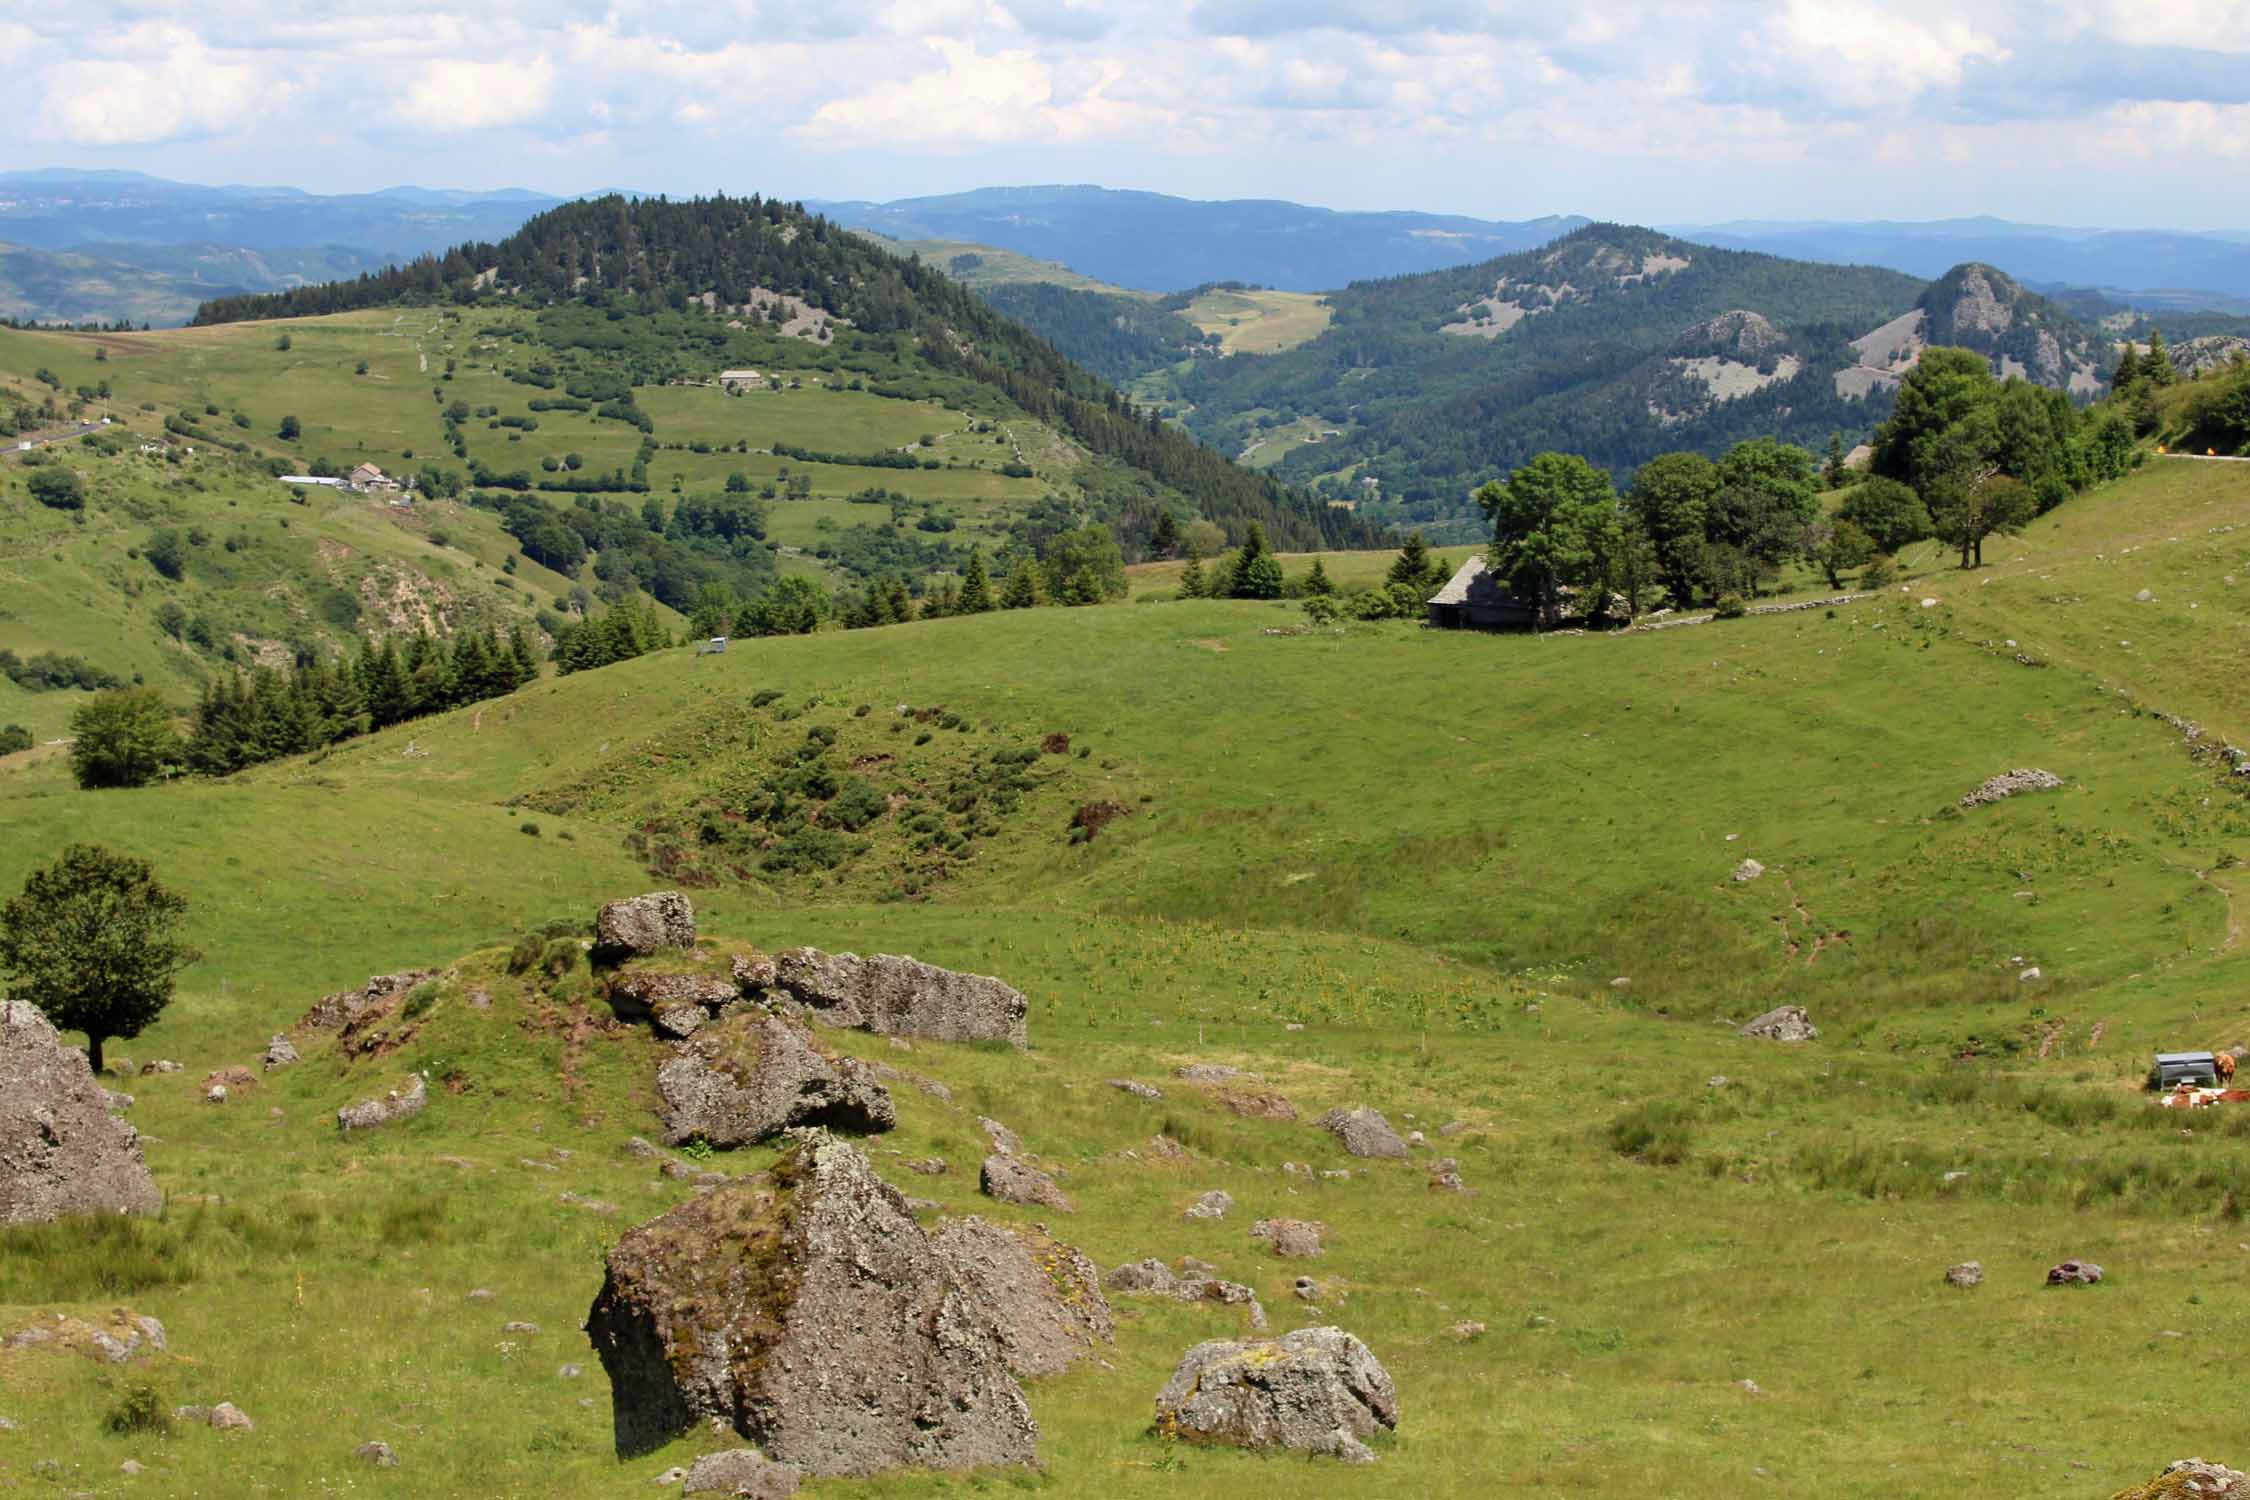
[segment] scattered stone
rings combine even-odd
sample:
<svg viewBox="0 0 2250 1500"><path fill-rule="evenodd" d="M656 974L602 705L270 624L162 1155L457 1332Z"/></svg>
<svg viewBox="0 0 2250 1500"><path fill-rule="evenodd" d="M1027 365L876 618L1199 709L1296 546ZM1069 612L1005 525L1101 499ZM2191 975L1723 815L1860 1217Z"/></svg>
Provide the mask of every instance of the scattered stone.
<svg viewBox="0 0 2250 1500"><path fill-rule="evenodd" d="M1452 1138L1462 1134L1474 1128L1469 1122L1456 1120L1447 1123L1439 1127L1437 1133L1442 1138Z"/></svg>
<svg viewBox="0 0 2250 1500"><path fill-rule="evenodd" d="M213 1429L225 1431L251 1431L255 1429L252 1419L231 1402L223 1401L210 1408L206 1421Z"/></svg>
<svg viewBox="0 0 2250 1500"><path fill-rule="evenodd" d="M2151 1483L2119 1491L2113 1500L2242 1500L2250 1495L2250 1476L2221 1464L2192 1458L2172 1461Z"/></svg>
<svg viewBox="0 0 2250 1500"><path fill-rule="evenodd" d="M1033 1462L1038 1428L978 1300L915 1222L902 1199L849 1144L809 1131L766 1173L735 1179L628 1233L607 1256L607 1276L588 1318L588 1333L611 1379L616 1443L621 1457L646 1452L707 1417L729 1422L770 1456L818 1475L861 1475L906 1466L952 1469Z"/></svg>
<svg viewBox="0 0 2250 1500"><path fill-rule="evenodd" d="M129 1477L133 1477L145 1472L144 1466L134 1459L126 1459L119 1465L119 1472Z"/></svg>
<svg viewBox="0 0 2250 1500"><path fill-rule="evenodd" d="M1299 1300L1316 1304L1321 1298L1321 1288L1314 1278L1307 1276L1299 1276L1293 1284L1293 1293Z"/></svg>
<svg viewBox="0 0 2250 1500"><path fill-rule="evenodd" d="M2019 982L2025 982L2037 981L2042 978L2042 970L2037 965L2024 968L2019 974Z"/></svg>
<svg viewBox="0 0 2250 1500"><path fill-rule="evenodd" d="M686 1470L681 1481L686 1494L716 1493L745 1500L783 1500L797 1493L804 1471L794 1465L775 1463L754 1450L741 1449L704 1455Z"/></svg>
<svg viewBox="0 0 2250 1500"><path fill-rule="evenodd" d="M1959 799L1959 807L1968 808L1995 803L2020 793L2056 789L2064 784L2062 778L2043 770L2032 768L2012 770L1990 778Z"/></svg>
<svg viewBox="0 0 2250 1500"><path fill-rule="evenodd" d="M399 1463L394 1452L386 1442L374 1440L365 1443L355 1450L354 1457L367 1466L379 1468L395 1468Z"/></svg>
<svg viewBox="0 0 2250 1500"><path fill-rule="evenodd" d="M223 1085L212 1085L207 1088L204 1097L206 1103L224 1105L229 1097L228 1089Z"/></svg>
<svg viewBox="0 0 2250 1500"><path fill-rule="evenodd" d="M1714 1075L1707 1079L1707 1088L1720 1089L1726 1087L1729 1082L1727 1075Z"/></svg>
<svg viewBox="0 0 2250 1500"><path fill-rule="evenodd" d="M340 1133L375 1128L409 1118L420 1113L427 1102L426 1082L417 1074L409 1077L400 1087L392 1089L380 1098L371 1099L337 1110L336 1119Z"/></svg>
<svg viewBox="0 0 2250 1500"><path fill-rule="evenodd" d="M343 1031L370 1013L387 1008L391 1001L434 975L434 970L410 970L394 974L371 977L361 989L329 995L316 1002L297 1023L296 1029L323 1032Z"/></svg>
<svg viewBox="0 0 2250 1500"><path fill-rule="evenodd" d="M496 1294L489 1288L479 1287L472 1290L465 1295L468 1300L491 1300Z"/></svg>
<svg viewBox="0 0 2250 1500"><path fill-rule="evenodd" d="M1318 1174L1322 1180L1331 1180L1336 1181L1349 1180L1353 1174L1347 1169L1336 1168L1338 1169L1324 1169Z"/></svg>
<svg viewBox="0 0 2250 1500"><path fill-rule="evenodd" d="M502 1331L509 1334L524 1335L538 1335L541 1330L538 1324L526 1321L511 1321L504 1324Z"/></svg>
<svg viewBox="0 0 2250 1500"><path fill-rule="evenodd" d="M1160 1100L1163 1096L1162 1091L1154 1086L1134 1080L1126 1079L1109 1080L1109 1086L1116 1089L1146 1100Z"/></svg>
<svg viewBox="0 0 2250 1500"><path fill-rule="evenodd" d="M1764 1394L1761 1388L1754 1379L1745 1378L1735 1382L1736 1387L1749 1395L1756 1396Z"/></svg>
<svg viewBox="0 0 2250 1500"><path fill-rule="evenodd" d="M719 1013L742 999L732 979L722 974L652 968L630 963L608 975L605 992L614 1013L622 1020L647 1022L672 1029L668 1034L679 1036L692 1033L705 1016Z"/></svg>
<svg viewBox="0 0 2250 1500"><path fill-rule="evenodd" d="M1251 1231L1251 1238L1269 1243L1278 1258L1309 1258L1321 1255L1323 1251L1322 1240L1326 1230L1325 1223L1287 1218L1274 1218L1256 1221Z"/></svg>
<svg viewBox="0 0 2250 1500"><path fill-rule="evenodd" d="M1231 1066L1207 1063L1196 1063L1175 1067L1173 1076L1180 1080L1195 1083L1218 1083L1240 1078L1259 1082L1258 1075L1247 1073Z"/></svg>
<svg viewBox="0 0 2250 1500"><path fill-rule="evenodd" d="M2144 588L2134 594L2134 602L2141 603L2153 602L2155 597L2150 589Z"/></svg>
<svg viewBox="0 0 2250 1500"><path fill-rule="evenodd" d="M266 1072L298 1063L301 1059L286 1034L276 1033L272 1037L262 1059L262 1067Z"/></svg>
<svg viewBox="0 0 2250 1500"><path fill-rule="evenodd" d="M985 1195L1005 1203L1045 1206L1064 1212L1074 1212L1074 1205L1049 1175L1014 1156L996 1152L984 1158L980 1172L980 1189Z"/></svg>
<svg viewBox="0 0 2250 1500"><path fill-rule="evenodd" d="M933 1235L930 1242L981 1306L1010 1370L1021 1378L1061 1373L1098 1345L1113 1342L1114 1326L1096 1266L1080 1252L1038 1229L1009 1227L971 1216L950 1222Z"/></svg>
<svg viewBox="0 0 2250 1500"><path fill-rule="evenodd" d="M1012 1156L1019 1156L1023 1154L1022 1142L1011 1129L995 1120L980 1116L977 1123L987 1136L993 1151Z"/></svg>
<svg viewBox="0 0 2250 1500"><path fill-rule="evenodd" d="M1182 1301L1210 1301L1229 1306L1247 1307L1249 1324L1253 1330L1264 1330L1268 1325L1268 1317L1253 1289L1245 1285L1213 1276L1198 1276L1181 1279L1175 1284L1172 1295Z"/></svg>
<svg viewBox="0 0 2250 1500"><path fill-rule="evenodd" d="M1028 1046L1028 1001L1020 992L996 978L950 971L908 957L879 954L864 958L848 953L831 955L801 947L775 957L775 985L827 1024L868 1030L876 1033L942 1041L1007 1041L1020 1049Z"/></svg>
<svg viewBox="0 0 2250 1500"><path fill-rule="evenodd" d="M859 1133L885 1132L896 1126L896 1105L869 1065L830 1053L804 1024L779 1016L744 1010L733 1013L675 1052L658 1070L656 1079L666 1143L677 1146L699 1137L715 1148L730 1149L762 1141L795 1126L816 1125Z"/></svg>
<svg viewBox="0 0 2250 1500"><path fill-rule="evenodd" d="M933 1157L906 1162L907 1169L921 1175L930 1176L945 1175L949 1170L949 1163L943 1157Z"/></svg>
<svg viewBox="0 0 2250 1500"><path fill-rule="evenodd" d="M1156 1400L1156 1428L1162 1434L1194 1442L1257 1449L1281 1448L1367 1463L1376 1457L1361 1439L1397 1425L1396 1393L1388 1373L1360 1340L1332 1326L1301 1329L1275 1340L1205 1342L1190 1349Z"/></svg>
<svg viewBox="0 0 2250 1500"><path fill-rule="evenodd" d="M183 1066L175 1061L165 1059L143 1064L140 1070L141 1076L149 1076L183 1072Z"/></svg>
<svg viewBox="0 0 2250 1500"><path fill-rule="evenodd" d="M1732 871L1731 879L1738 883L1745 883L1757 880L1765 873L1765 867L1756 859L1746 858Z"/></svg>
<svg viewBox="0 0 2250 1500"><path fill-rule="evenodd" d="M1432 1189L1462 1193L1467 1191L1464 1180L1461 1176L1457 1159L1445 1156L1431 1165L1429 1183Z"/></svg>
<svg viewBox="0 0 2250 1500"><path fill-rule="evenodd" d="M600 908L595 921L594 952L598 958L609 962L675 949L693 949L697 934L692 904L679 891L664 891L608 902Z"/></svg>
<svg viewBox="0 0 2250 1500"><path fill-rule="evenodd" d="M2101 1282L2103 1275L2102 1268L2096 1264L2071 1260L2067 1260L2049 1270L2046 1279L2048 1285L2089 1285Z"/></svg>
<svg viewBox="0 0 2250 1500"><path fill-rule="evenodd" d="M1362 1105L1333 1110L1321 1116L1315 1123L1335 1134L1350 1154L1359 1157L1404 1158L1409 1150L1383 1115L1373 1108Z"/></svg>
<svg viewBox="0 0 2250 1500"><path fill-rule="evenodd" d="M557 1375L559 1379L576 1379L582 1375L582 1368L574 1363L565 1363L558 1368Z"/></svg>
<svg viewBox="0 0 2250 1500"><path fill-rule="evenodd" d="M0 1223L44 1222L68 1215L156 1212L162 1200L142 1159L139 1133L111 1110L106 1092L96 1083L84 1053L65 1045L42 1013L25 1001L0 1002Z"/></svg>
<svg viewBox="0 0 2250 1500"><path fill-rule="evenodd" d="M1161 1161L1178 1164L1190 1161L1191 1155L1184 1146L1169 1136L1161 1133L1151 1138L1146 1148L1151 1156Z"/></svg>
<svg viewBox="0 0 2250 1500"><path fill-rule="evenodd" d="M1150 1257L1116 1266L1103 1278L1103 1284L1111 1290L1129 1292L1144 1292L1170 1295L1175 1290L1176 1280L1169 1266L1161 1260Z"/></svg>
<svg viewBox="0 0 2250 1500"><path fill-rule="evenodd" d="M1211 1190L1201 1195L1184 1213L1185 1219L1212 1220L1223 1218L1234 1205L1232 1197L1223 1190Z"/></svg>
<svg viewBox="0 0 2250 1500"><path fill-rule="evenodd" d="M1232 1113L1247 1118L1293 1122L1298 1119L1298 1112L1290 1100L1277 1093L1262 1090L1238 1088L1224 1088L1213 1092L1215 1100Z"/></svg>
<svg viewBox="0 0 2250 1500"><path fill-rule="evenodd" d="M1818 1031L1805 1008L1797 1005L1784 1005L1762 1014L1739 1028L1738 1035L1787 1043L1799 1043L1817 1038Z"/></svg>
<svg viewBox="0 0 2250 1500"><path fill-rule="evenodd" d="M611 1215L619 1211L617 1205L597 1198L586 1197L571 1191L565 1191L559 1195L559 1200L563 1205L579 1207L601 1215Z"/></svg>
<svg viewBox="0 0 2250 1500"><path fill-rule="evenodd" d="M628 1154L645 1159L660 1158L664 1153L652 1143L639 1136L632 1136L624 1145Z"/></svg>
<svg viewBox="0 0 2250 1500"><path fill-rule="evenodd" d="M1975 1288L1983 1279L1983 1272L1980 1262L1966 1261L1949 1267L1944 1274L1944 1279L1948 1285L1963 1289Z"/></svg>
<svg viewBox="0 0 2250 1500"><path fill-rule="evenodd" d="M1475 1320L1460 1320L1451 1325L1448 1331L1449 1336L1460 1342L1473 1341L1486 1333L1488 1327L1484 1322Z"/></svg>

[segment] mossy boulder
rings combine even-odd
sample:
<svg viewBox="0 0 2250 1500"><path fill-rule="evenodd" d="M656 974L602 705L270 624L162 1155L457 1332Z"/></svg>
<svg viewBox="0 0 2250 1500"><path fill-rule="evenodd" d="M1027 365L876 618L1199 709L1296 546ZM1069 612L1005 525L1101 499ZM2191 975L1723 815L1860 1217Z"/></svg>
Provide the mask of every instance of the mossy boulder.
<svg viewBox="0 0 2250 1500"><path fill-rule="evenodd" d="M994 1331L1012 1371L1023 1378L1061 1373L1098 1346L1114 1341L1114 1321L1096 1267L1085 1255L1037 1227L1009 1226L971 1216L945 1223L932 1237L938 1250L992 1318Z"/></svg>
<svg viewBox="0 0 2250 1500"><path fill-rule="evenodd" d="M881 954L863 958L852 953L830 954L811 948L799 948L776 955L774 984L823 1023L895 1036L944 1041L1005 1041L1019 1048L1028 1046L1027 997L997 978L951 971L909 957Z"/></svg>
<svg viewBox="0 0 2250 1500"><path fill-rule="evenodd" d="M1397 1427L1397 1400L1391 1377L1363 1342L1337 1327L1313 1327L1270 1340L1210 1341L1191 1347L1156 1401L1156 1430L1164 1435L1198 1443L1260 1449L1288 1449L1367 1463L1375 1457L1361 1439Z"/></svg>
<svg viewBox="0 0 2250 1500"><path fill-rule="evenodd" d="M893 1099L870 1065L831 1053L801 1022L741 1009L702 1029L657 1070L657 1083L667 1144L679 1145L698 1138L723 1149L755 1143L797 1126L819 1126L861 1134L888 1131L897 1124Z"/></svg>

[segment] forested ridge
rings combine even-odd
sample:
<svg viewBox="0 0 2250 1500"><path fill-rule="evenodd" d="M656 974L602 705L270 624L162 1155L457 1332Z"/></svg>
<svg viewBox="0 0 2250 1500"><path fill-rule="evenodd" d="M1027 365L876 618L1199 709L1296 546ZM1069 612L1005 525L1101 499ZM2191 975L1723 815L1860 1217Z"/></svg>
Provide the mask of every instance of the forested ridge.
<svg viewBox="0 0 2250 1500"><path fill-rule="evenodd" d="M723 305L748 301L754 288L784 294L846 321L862 335L905 337L928 367L996 387L1027 414L1056 426L1097 455L1117 460L1192 499L1205 515L1235 532L1255 520L1281 545L1297 548L1370 542L1373 531L1346 513L1319 505L1271 478L1244 470L1174 427L1132 409L1112 388L933 267L891 254L795 204L755 197L672 200L613 197L567 204L541 214L499 244L471 244L348 281L264 295L218 299L198 309L197 324L327 314L398 302L506 299L543 307L591 295L635 301L649 310L680 309L707 292Z"/></svg>

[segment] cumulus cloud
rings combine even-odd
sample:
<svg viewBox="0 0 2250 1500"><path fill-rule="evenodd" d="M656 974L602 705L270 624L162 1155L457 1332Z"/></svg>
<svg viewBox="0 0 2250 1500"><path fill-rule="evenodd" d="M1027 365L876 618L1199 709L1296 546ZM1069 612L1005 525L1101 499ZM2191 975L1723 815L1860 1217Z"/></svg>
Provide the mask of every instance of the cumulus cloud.
<svg viewBox="0 0 2250 1500"><path fill-rule="evenodd" d="M527 62L480 62L457 58L435 59L415 66L394 111L400 122L431 132L460 132L518 124L544 113L551 99L556 70L543 53Z"/></svg>
<svg viewBox="0 0 2250 1500"><path fill-rule="evenodd" d="M1014 143L1030 140L1077 142L1160 123L1155 110L1110 95L1127 71L1121 62L1104 62L1085 86L1068 95L1058 88L1055 72L1030 49L1010 49L984 55L969 44L940 36L927 43L943 60L942 67L879 84L861 93L823 104L799 132L806 140L825 145L883 144L895 149Z"/></svg>
<svg viewBox="0 0 2250 1500"><path fill-rule="evenodd" d="M287 81L254 63L207 48L194 34L173 26L135 28L107 43L111 56L63 61L48 68L39 125L43 136L77 145L98 146L138 145L224 133L281 104L292 90Z"/></svg>

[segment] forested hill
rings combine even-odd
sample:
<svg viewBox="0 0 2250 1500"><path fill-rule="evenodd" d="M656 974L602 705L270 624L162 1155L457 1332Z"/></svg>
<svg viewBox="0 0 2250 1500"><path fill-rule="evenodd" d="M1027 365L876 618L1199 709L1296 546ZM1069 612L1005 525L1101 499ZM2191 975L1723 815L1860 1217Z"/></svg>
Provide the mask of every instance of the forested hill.
<svg viewBox="0 0 2250 1500"><path fill-rule="evenodd" d="M1463 512L1470 489L1549 448L1585 454L1612 470L1627 470L1664 450L1717 448L1743 436L1774 436L1823 447L1832 432L1865 433L1887 410L1888 388L1858 393L1835 377L1860 361L1851 341L1913 310L1925 284L1890 270L1810 264L1689 244L1646 229L1599 223L1542 248L1455 269L1355 284L1329 296L1334 321L1316 340L1275 355L1199 362L1175 380L1180 413L1204 439L1235 453L1291 423L1317 427L1316 439L1289 448L1275 472L1363 502L1362 511L1392 522L1434 520Z"/></svg>
<svg viewBox="0 0 2250 1500"><path fill-rule="evenodd" d="M700 301L725 308L777 293L846 323L861 336L904 338L915 357L936 371L995 387L1028 415L1055 426L1098 456L1116 460L1191 501L1205 515L1236 533L1254 519L1282 546L1352 545L1372 540L1373 532L1349 514L1317 504L1270 477L1244 470L1173 427L1136 413L1111 387L944 275L914 260L899 258L798 205L753 197L674 200L613 197L564 204L539 215L498 244L469 244L349 281L208 302L196 315L197 324L325 314L393 303L508 301L540 306L581 299L628 311L686 310ZM719 367L695 368L692 348L670 374L709 378Z"/></svg>

